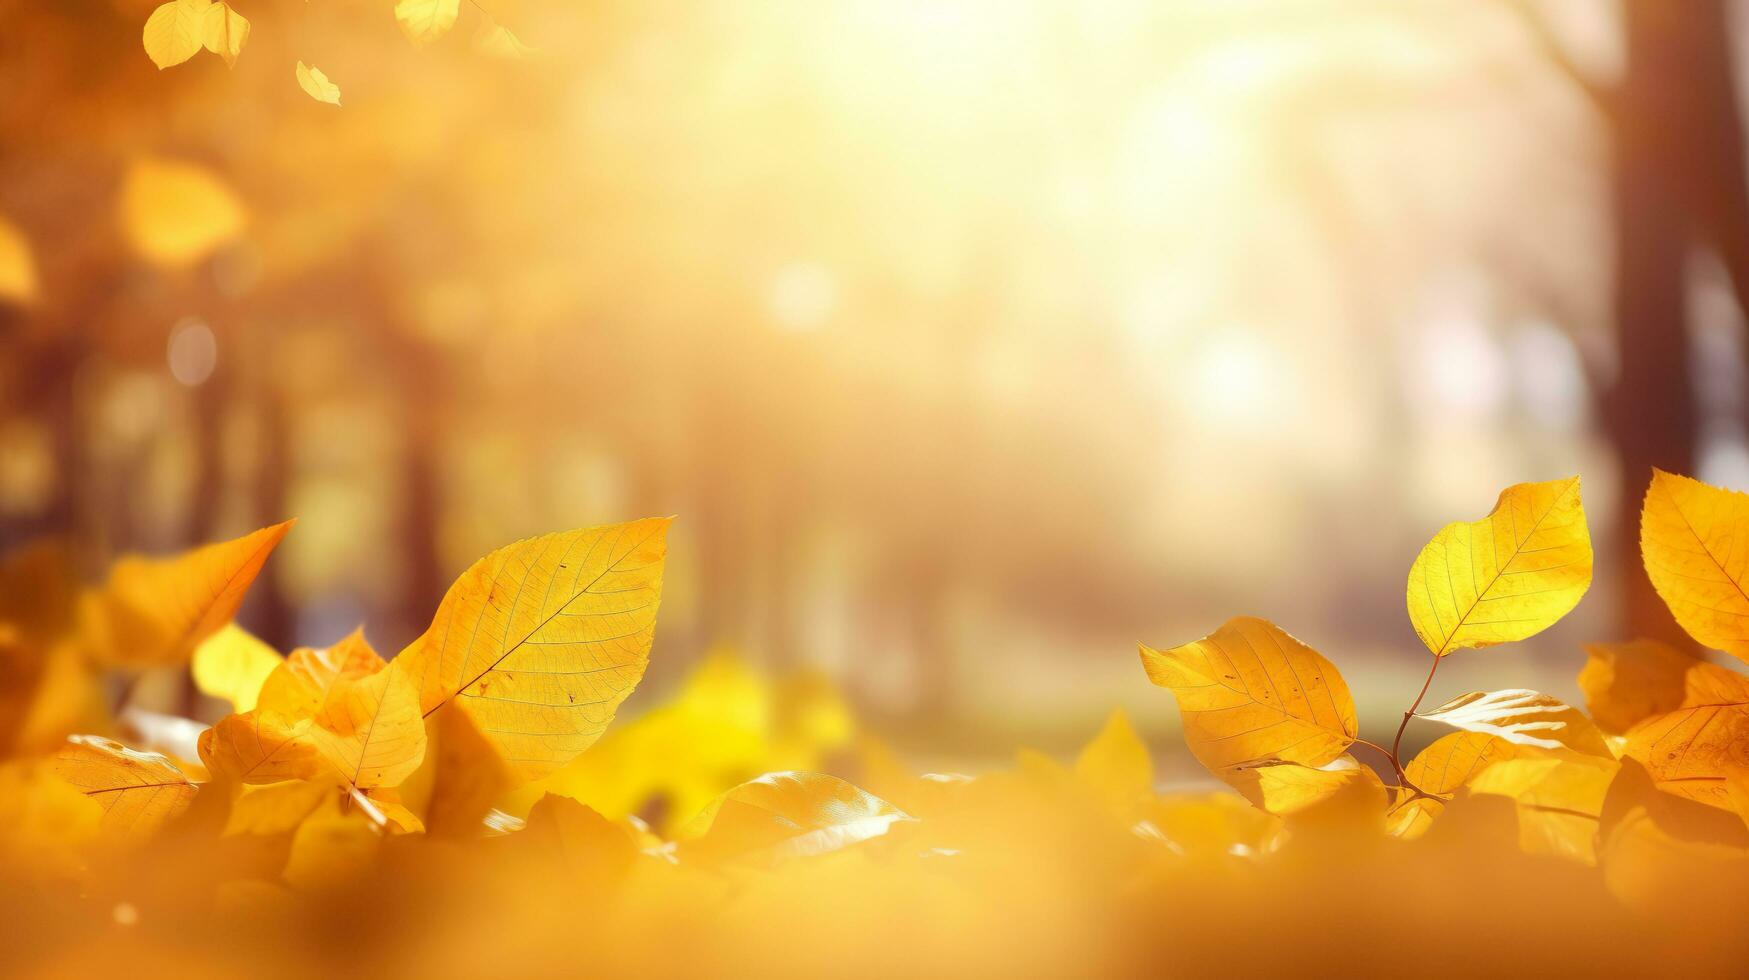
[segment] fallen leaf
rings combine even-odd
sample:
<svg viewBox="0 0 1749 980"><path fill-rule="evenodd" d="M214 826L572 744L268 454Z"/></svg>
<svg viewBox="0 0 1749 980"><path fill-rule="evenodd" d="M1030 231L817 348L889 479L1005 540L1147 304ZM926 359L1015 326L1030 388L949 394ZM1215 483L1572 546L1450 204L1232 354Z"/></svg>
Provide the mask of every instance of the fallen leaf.
<svg viewBox="0 0 1749 980"><path fill-rule="evenodd" d="M1700 643L1749 661L1749 551L1738 544L1749 532L1749 495L1717 488L1683 476L1655 470L1644 501L1641 520L1641 553L1648 576L1679 624Z"/></svg>
<svg viewBox="0 0 1749 980"><path fill-rule="evenodd" d="M659 603L668 518L551 534L519 542L488 555L465 572L447 592L428 630L396 658L419 684L423 713L429 715L449 704L468 713L519 778L533 779L565 766L598 738L645 671Z"/></svg>
<svg viewBox="0 0 1749 980"><path fill-rule="evenodd" d="M116 562L104 587L86 597L83 612L88 649L100 662L131 667L185 664L197 646L230 621L266 559L294 523L287 521L227 542L204 546L170 559L127 557Z"/></svg>
<svg viewBox="0 0 1749 980"><path fill-rule="evenodd" d="M1427 648L1439 657L1464 648L1476 648L1525 639L1554 624L1577 604L1591 584L1593 555L1581 501L1579 477L1562 480L1514 485L1502 492L1491 514L1479 521L1447 524L1421 551L1408 574L1407 604L1410 621Z"/></svg>
<svg viewBox="0 0 1749 980"><path fill-rule="evenodd" d="M135 751L113 740L97 736L75 735L52 757L51 766L57 776L100 805L104 812L101 827L104 833L126 841L147 838L190 805L198 791L169 759L159 754Z"/></svg>
<svg viewBox="0 0 1749 980"><path fill-rule="evenodd" d="M1141 647L1142 661L1153 683L1172 689L1179 701L1187 743L1205 767L1227 780L1231 768L1270 761L1293 762L1316 769L1342 756L1359 731L1352 697L1338 670L1328 660L1272 623L1252 617L1236 617L1206 638L1164 651Z"/></svg>

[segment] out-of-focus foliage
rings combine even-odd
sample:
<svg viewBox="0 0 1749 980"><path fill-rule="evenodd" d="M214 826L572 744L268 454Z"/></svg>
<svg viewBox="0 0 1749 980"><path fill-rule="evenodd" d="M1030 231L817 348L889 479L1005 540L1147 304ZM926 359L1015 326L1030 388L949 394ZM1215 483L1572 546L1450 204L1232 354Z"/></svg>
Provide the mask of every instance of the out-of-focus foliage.
<svg viewBox="0 0 1749 980"><path fill-rule="evenodd" d="M569 678L631 670L598 698L611 705L642 675L664 563L665 519L537 537L494 552L457 580L427 635L386 663L357 631L332 647L280 656L233 626L206 631L189 664L202 687L240 709L199 735L203 763L67 730L59 747L13 749L0 769L0 922L33 938L24 966L53 976L141 962L187 975L305 975L343 962L393 974L574 966L580 948L594 972L682 972L718 962L783 974L851 961L854 973L989 971L1035 976L1168 965L1183 971L1374 963L1412 952L1432 974L1469 972L1493 961L1474 937L1513 944L1516 968L1598 965L1637 973L1680 953L1690 968L1724 968L1747 950L1731 925L1749 897L1749 737L1742 731L1749 677L1648 644L1591 647L1584 688L1603 730L1575 708L1527 690L1464 693L1418 716L1458 727L1399 768L1396 752L1357 738L1354 709L1335 665L1266 621L1240 617L1198 642L1142 654L1151 678L1176 692L1198 758L1252 801L1201 788L1160 789L1148 747L1118 710L1069 763L1023 748L1011 768L980 774L918 773L866 734L856 755L850 709L814 675L766 678L726 650L707 659L674 697L602 737L553 720L571 710ZM85 645L72 583L57 584L53 549L34 549L0 570L5 582L40 574L1 607L16 666L65 649L92 670L119 661ZM522 679L524 715L475 713L460 696ZM179 725L128 709L111 726L158 745L180 744ZM28 715L59 690L10 673L11 711ZM201 576L179 576L189 607L205 610L215 590ZM210 564L236 542L155 563L164 570ZM1455 906L1467 909L1461 938L1434 926ZM1376 749L1390 769L1365 766L1345 750ZM1355 932L1355 917L1394 927L1378 937ZM524 758L530 738L550 738L559 748ZM1271 942L1252 942L1258 918L1271 923ZM345 922L344 944L321 930Z"/></svg>

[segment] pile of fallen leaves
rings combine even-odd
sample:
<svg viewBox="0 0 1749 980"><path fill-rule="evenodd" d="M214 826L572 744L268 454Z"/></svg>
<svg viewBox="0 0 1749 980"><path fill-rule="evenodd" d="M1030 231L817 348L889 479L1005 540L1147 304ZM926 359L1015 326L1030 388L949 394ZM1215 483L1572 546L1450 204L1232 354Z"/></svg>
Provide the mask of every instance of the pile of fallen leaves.
<svg viewBox="0 0 1749 980"><path fill-rule="evenodd" d="M974 775L913 772L878 741L856 732L848 709L818 676L765 679L726 653L707 658L672 701L607 730L647 665L661 592L666 519L587 529L520 541L483 558L456 580L423 636L386 661L358 631L327 648L277 653L229 621L289 523L168 559L123 558L102 585L75 588L53 546L33 548L0 565L0 912L11 974L85 976L118 970L183 975L686 973L1047 975L1175 971L1417 974L1603 967L1614 973L1733 972L1749 949L1737 926L1749 883L1749 676L1660 643L1591 646L1580 680L1589 713L1532 690L1467 692L1422 710L1445 655L1530 638L1572 610L1591 584L1592 552L1576 479L1509 487L1487 519L1441 529L1410 568L1408 618L1431 655L1429 677L1388 746L1360 739L1354 703L1335 664L1269 621L1238 617L1201 640L1141 654L1149 678L1176 693L1190 750L1229 790L1160 791L1146 747L1118 712L1069 765L1024 749L1010 770ZM1647 572L1679 623L1702 645L1749 658L1749 495L1658 472L1644 502L1642 545ZM235 708L211 726L126 706L135 678L183 668L199 690ZM1454 729L1408 761L1398 751L1411 722Z"/></svg>

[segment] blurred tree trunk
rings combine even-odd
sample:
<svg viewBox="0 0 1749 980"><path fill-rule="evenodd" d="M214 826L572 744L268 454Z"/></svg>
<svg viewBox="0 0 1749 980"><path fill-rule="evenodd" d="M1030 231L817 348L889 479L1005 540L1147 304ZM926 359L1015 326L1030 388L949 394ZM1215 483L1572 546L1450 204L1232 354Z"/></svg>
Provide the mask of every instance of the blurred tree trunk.
<svg viewBox="0 0 1749 980"><path fill-rule="evenodd" d="M1630 634L1688 643L1653 590L1638 558L1639 505L1654 466L1682 473L1694 473L1700 419L1689 368L1687 263L1696 244L1712 247L1726 264L1741 301L1749 274L1749 202L1746 198L1742 132L1731 65L1730 36L1724 0L1696 0L1675 4L1654 0L1631 0L1623 6L1626 63L1620 86L1602 103L1612 125L1615 172L1612 204L1616 226L1617 260L1613 302L1620 360L1617 379L1605 397L1604 418L1619 452L1621 511L1614 533L1626 623Z"/></svg>

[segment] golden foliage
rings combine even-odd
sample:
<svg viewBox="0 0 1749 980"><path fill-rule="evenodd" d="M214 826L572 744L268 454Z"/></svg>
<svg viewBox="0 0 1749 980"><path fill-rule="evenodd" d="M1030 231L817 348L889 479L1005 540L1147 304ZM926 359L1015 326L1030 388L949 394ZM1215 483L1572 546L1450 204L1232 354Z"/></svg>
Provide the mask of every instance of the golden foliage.
<svg viewBox="0 0 1749 980"><path fill-rule="evenodd" d="M1580 497L1579 477L1510 487L1502 492L1491 514L1477 522L1447 524L1421 551L1410 570L1406 595L1410 620L1421 640L1438 657L1459 649L1481 647L1525 639L1547 628L1577 605L1591 583L1592 551Z"/></svg>
<svg viewBox="0 0 1749 980"><path fill-rule="evenodd" d="M463 573L445 596L428 631L399 655L419 687L422 711L427 716L447 706L468 713L511 768L524 778L536 778L564 766L595 742L645 671L659 604L668 518L549 534L519 542L492 553Z"/></svg>
<svg viewBox="0 0 1749 980"><path fill-rule="evenodd" d="M207 35L207 17L212 4L211 0L170 0L155 9L144 25L142 39L146 54L160 70L185 62L203 49Z"/></svg>
<svg viewBox="0 0 1749 980"><path fill-rule="evenodd" d="M191 804L197 790L178 768L162 755L136 751L112 740L94 736L73 736L53 758L53 773L97 804L103 811L101 830L119 839L136 840L148 837Z"/></svg>
<svg viewBox="0 0 1749 980"><path fill-rule="evenodd" d="M341 104L341 93L339 87L335 84L319 69L299 61L296 67L296 77L299 85L305 93L317 101L337 106Z"/></svg>
<svg viewBox="0 0 1749 980"><path fill-rule="evenodd" d="M1652 583L1684 630L1706 647L1723 650L1743 659L1749 659L1749 573L1749 556L1736 546L1749 528L1749 495L1712 487L1690 478L1655 470L1644 501L1641 526L1641 546L1645 567Z"/></svg>
<svg viewBox="0 0 1749 980"><path fill-rule="evenodd" d="M1549 749L1564 748L1583 754L1608 758L1612 754L1595 725L1578 710L1550 696L1523 689L1510 689L1493 692L1471 692L1459 695L1437 707L1421 713L1421 717L1469 731L1497 736L1509 742Z"/></svg>
<svg viewBox="0 0 1749 980"><path fill-rule="evenodd" d="M203 46L209 51L220 56L232 68L247 41L251 28L250 22L221 0L210 5L205 11L204 18Z"/></svg>

